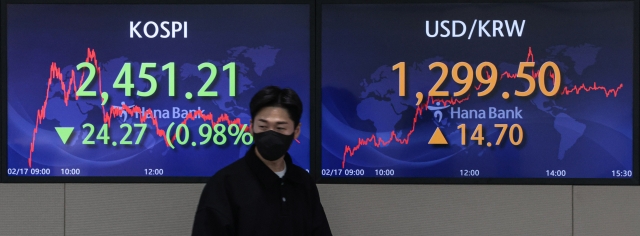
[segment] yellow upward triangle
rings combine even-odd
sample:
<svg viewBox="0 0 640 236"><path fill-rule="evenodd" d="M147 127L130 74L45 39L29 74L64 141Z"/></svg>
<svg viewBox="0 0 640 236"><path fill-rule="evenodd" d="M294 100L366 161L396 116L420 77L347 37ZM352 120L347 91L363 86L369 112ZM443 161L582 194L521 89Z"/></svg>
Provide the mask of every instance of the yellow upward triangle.
<svg viewBox="0 0 640 236"><path fill-rule="evenodd" d="M428 143L429 144L434 144L443 145L447 145L448 143L443 134L439 128L437 128Z"/></svg>

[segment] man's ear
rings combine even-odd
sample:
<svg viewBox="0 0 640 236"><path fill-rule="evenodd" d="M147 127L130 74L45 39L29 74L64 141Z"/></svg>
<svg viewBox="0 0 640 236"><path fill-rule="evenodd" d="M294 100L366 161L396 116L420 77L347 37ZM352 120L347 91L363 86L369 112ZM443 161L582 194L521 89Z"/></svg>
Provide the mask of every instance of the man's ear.
<svg viewBox="0 0 640 236"><path fill-rule="evenodd" d="M294 134L294 139L297 139L299 137L300 133L301 122L300 124L299 122L295 129Z"/></svg>

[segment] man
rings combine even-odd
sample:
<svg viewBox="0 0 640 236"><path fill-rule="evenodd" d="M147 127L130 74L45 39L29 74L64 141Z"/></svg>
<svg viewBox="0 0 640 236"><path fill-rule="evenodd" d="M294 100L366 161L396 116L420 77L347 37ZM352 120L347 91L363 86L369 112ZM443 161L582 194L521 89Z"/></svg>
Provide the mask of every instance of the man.
<svg viewBox="0 0 640 236"><path fill-rule="evenodd" d="M300 134L300 120L302 113L302 104L297 94L292 89L281 89L275 86L269 86L256 93L250 102L251 122L251 132L255 143L247 152L244 157L217 172L205 186L200 199L195 218L192 235L217 235L332 235L319 197L318 190L311 176L303 169L293 164L287 151L292 143Z"/></svg>

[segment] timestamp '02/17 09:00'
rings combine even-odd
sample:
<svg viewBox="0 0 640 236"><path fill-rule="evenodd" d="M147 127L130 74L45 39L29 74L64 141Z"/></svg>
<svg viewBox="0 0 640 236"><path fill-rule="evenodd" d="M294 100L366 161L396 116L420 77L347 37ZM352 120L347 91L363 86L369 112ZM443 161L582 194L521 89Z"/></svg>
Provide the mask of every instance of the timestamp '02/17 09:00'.
<svg viewBox="0 0 640 236"><path fill-rule="evenodd" d="M10 176L48 176L52 174L51 168L8 168L6 173ZM164 169L158 168L146 168L139 174L142 176L164 176ZM59 176L80 176L82 173L80 168L60 168Z"/></svg>

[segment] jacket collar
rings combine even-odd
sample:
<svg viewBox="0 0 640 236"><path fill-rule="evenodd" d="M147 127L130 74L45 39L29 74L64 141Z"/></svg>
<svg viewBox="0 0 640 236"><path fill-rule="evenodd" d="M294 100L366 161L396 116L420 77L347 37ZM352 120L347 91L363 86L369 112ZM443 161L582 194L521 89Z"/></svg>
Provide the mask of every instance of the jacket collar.
<svg viewBox="0 0 640 236"><path fill-rule="evenodd" d="M252 145L243 157L248 165L253 174L257 177L258 181L265 187L274 185L280 183L280 178L259 158L255 152L255 145ZM292 182L299 183L304 183L304 177L300 171L292 162L291 156L287 152L284 157L286 168L285 174L282 179Z"/></svg>

